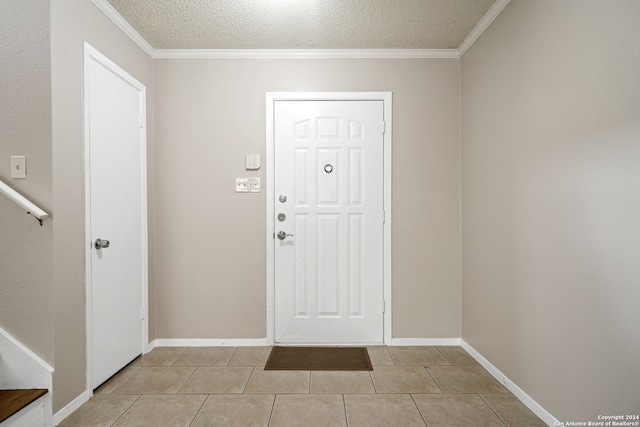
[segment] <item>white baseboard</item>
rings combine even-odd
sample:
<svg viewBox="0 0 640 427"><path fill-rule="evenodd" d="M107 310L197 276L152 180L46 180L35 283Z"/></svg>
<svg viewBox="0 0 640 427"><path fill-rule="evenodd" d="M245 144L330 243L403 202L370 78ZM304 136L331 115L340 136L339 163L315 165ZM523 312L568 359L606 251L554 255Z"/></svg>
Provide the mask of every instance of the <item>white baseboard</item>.
<svg viewBox="0 0 640 427"><path fill-rule="evenodd" d="M3 329L0 327L0 389L23 389L40 388L47 389L49 392L43 396L44 408L44 417L46 425L50 425L52 421L52 389L54 368L47 363Z"/></svg>
<svg viewBox="0 0 640 427"><path fill-rule="evenodd" d="M466 351L482 366L526 406L546 423L550 426L556 425L560 425L557 419L547 411L533 399L529 396L517 385L513 382L470 345L463 340L461 340L461 346Z"/></svg>
<svg viewBox="0 0 640 427"><path fill-rule="evenodd" d="M391 338L391 346L461 346L461 338Z"/></svg>
<svg viewBox="0 0 640 427"><path fill-rule="evenodd" d="M77 410L80 406L88 401L92 396L92 392L88 390L81 394L68 404L56 413L54 414L53 419L53 425L55 426L62 422L66 418L72 413Z"/></svg>
<svg viewBox="0 0 640 427"><path fill-rule="evenodd" d="M189 347L226 346L267 346L267 338L261 338L259 339L157 339L151 342L149 346L149 351L156 347L180 347L182 346Z"/></svg>

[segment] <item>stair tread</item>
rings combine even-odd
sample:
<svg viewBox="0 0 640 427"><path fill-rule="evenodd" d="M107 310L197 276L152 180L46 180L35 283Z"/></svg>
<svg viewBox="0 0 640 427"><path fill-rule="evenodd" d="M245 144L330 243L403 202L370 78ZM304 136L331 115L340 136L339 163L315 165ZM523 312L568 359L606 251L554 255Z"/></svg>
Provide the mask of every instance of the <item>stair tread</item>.
<svg viewBox="0 0 640 427"><path fill-rule="evenodd" d="M0 423L4 421L48 392L48 389L23 389L19 390L0 390Z"/></svg>

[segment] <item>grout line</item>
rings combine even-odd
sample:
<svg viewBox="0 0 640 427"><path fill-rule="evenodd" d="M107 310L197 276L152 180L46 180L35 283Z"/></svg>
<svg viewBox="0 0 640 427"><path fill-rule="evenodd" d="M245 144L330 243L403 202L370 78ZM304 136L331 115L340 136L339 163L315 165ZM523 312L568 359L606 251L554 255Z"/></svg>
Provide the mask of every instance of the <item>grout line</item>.
<svg viewBox="0 0 640 427"><path fill-rule="evenodd" d="M254 365L252 368L252 370L246 383L241 394L243 394L243 396L246 392L246 390L256 368Z"/></svg>
<svg viewBox="0 0 640 427"><path fill-rule="evenodd" d="M409 393L409 395L415 406L417 410L425 425L426 426L428 427L428 424L422 413L422 412L415 401L413 394L414 393Z"/></svg>
<svg viewBox="0 0 640 427"><path fill-rule="evenodd" d="M442 352L438 346L434 346L437 351L442 355L449 364L450 366L454 366L454 365L450 359Z"/></svg>
<svg viewBox="0 0 640 427"><path fill-rule="evenodd" d="M237 353L239 349L239 347L235 347L235 349L233 353L229 359L226 365L225 366L229 367L230 362L231 362Z"/></svg>
<svg viewBox="0 0 640 427"><path fill-rule="evenodd" d="M271 411L269 417L269 419L267 425L268 427L271 423L271 421L273 414L273 413L275 406L275 402L277 398L277 394L275 392L274 394L273 401Z"/></svg>
<svg viewBox="0 0 640 427"><path fill-rule="evenodd" d="M478 396L500 420L506 426L508 426L508 424L494 409L482 396L480 393L477 393Z"/></svg>
<svg viewBox="0 0 640 427"><path fill-rule="evenodd" d="M138 395L138 396L132 403L132 404L127 407L117 418L111 425L113 425L117 423L124 415L126 413L139 401L142 396L143 395Z"/></svg>
<svg viewBox="0 0 640 427"><path fill-rule="evenodd" d="M201 368L198 366L197 366L181 386L175 394L175 395L179 395L182 390L188 381L192 378L196 371L197 371Z"/></svg>
<svg viewBox="0 0 640 427"><path fill-rule="evenodd" d="M432 379L440 391L441 394L445 394L435 378L431 373L428 366L424 366L424 367L428 374Z"/></svg>
<svg viewBox="0 0 640 427"><path fill-rule="evenodd" d="M194 416L189 425L189 426L193 425L194 422L204 406L207 401L211 395L204 395L206 396L202 403L200 407Z"/></svg>
<svg viewBox="0 0 640 427"><path fill-rule="evenodd" d="M343 406L345 421L345 425L348 427L349 425L347 414L346 404L345 395L344 393L342 394Z"/></svg>

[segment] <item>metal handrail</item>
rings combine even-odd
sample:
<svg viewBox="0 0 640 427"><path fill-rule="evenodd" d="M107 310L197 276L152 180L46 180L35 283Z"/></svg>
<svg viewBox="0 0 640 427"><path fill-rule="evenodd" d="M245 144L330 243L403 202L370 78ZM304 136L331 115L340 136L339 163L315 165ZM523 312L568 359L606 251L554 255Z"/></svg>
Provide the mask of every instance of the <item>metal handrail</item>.
<svg viewBox="0 0 640 427"><path fill-rule="evenodd" d="M27 214L34 216L39 222L42 227L43 224L43 219L49 216L46 212L37 206L19 193L1 180L0 181L0 193L2 193L21 207L26 210Z"/></svg>

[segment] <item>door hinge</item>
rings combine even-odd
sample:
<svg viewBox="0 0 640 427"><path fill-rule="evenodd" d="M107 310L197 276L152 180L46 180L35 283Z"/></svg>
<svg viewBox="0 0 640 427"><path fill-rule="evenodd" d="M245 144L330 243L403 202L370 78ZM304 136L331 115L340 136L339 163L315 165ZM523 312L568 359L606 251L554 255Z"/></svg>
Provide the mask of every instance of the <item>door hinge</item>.
<svg viewBox="0 0 640 427"><path fill-rule="evenodd" d="M386 132L386 121L383 121L382 124L382 133L385 134Z"/></svg>
<svg viewBox="0 0 640 427"><path fill-rule="evenodd" d="M145 319L146 317L146 310L144 306L142 306L141 309L141 319Z"/></svg>
<svg viewBox="0 0 640 427"><path fill-rule="evenodd" d="M383 210L382 213L382 222L383 224L386 223L386 211Z"/></svg>
<svg viewBox="0 0 640 427"><path fill-rule="evenodd" d="M143 128L144 126L144 119L142 115L140 115L140 128Z"/></svg>
<svg viewBox="0 0 640 427"><path fill-rule="evenodd" d="M384 299L382 302L382 312L385 313L386 311L386 302Z"/></svg>

